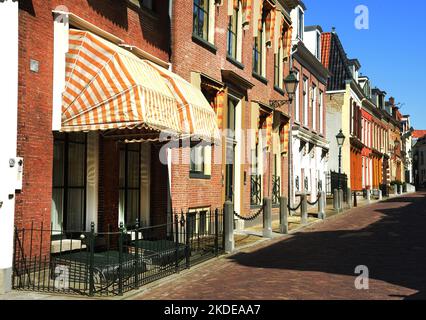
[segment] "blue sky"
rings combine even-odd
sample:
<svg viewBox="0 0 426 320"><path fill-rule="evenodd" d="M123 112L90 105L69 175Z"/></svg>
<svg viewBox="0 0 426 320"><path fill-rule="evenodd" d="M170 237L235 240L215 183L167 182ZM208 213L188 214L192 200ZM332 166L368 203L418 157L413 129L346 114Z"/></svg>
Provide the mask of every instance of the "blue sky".
<svg viewBox="0 0 426 320"><path fill-rule="evenodd" d="M425 31L426 9L426 1L422 0L407 1L399 0L304 0L307 10L305 14L305 25L321 25L325 32L330 31L334 25L349 58L358 58L362 66L361 72L369 77L373 84L388 93L387 98L394 96L397 102L404 104L401 109L401 113L411 115L412 126L416 129L426 129L426 100L424 96L426 92L426 35ZM354 9L360 5L365 5L369 11L369 30L358 30L355 26L355 20L357 16Z"/></svg>

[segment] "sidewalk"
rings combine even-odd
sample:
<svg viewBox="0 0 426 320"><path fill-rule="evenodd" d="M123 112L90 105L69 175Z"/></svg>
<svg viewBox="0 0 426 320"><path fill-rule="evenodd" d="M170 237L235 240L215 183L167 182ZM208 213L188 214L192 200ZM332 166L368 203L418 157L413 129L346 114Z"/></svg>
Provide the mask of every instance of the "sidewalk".
<svg viewBox="0 0 426 320"><path fill-rule="evenodd" d="M279 229L279 221L273 221L273 239L262 238L262 226L260 225L250 228L242 232L235 234L235 251L231 254L227 254L212 259L195 266L189 269L151 283L138 290L132 291L127 293L122 296L108 297L100 297L92 298L85 296L62 295L58 294L20 291L13 291L4 295L0 295L0 300L97 300L101 299L108 300L121 300L130 299L135 296L139 295L144 292L150 291L164 284L171 283L179 279L183 276L206 267L212 264L216 264L248 250L250 251L259 246L263 247L268 246L268 242L274 242L281 239L283 240L292 236L297 233L321 223L348 214L351 210L347 208L338 213L334 210L330 204L326 208L327 218L323 220L316 218L316 208L309 209L309 220L308 224L303 226L300 223L300 216L295 216L289 217L289 234L282 234L278 233ZM372 205L381 201L372 199L370 203L363 199L358 201L358 208ZM392 195L388 198L381 200L384 201L394 198L407 195L410 193L406 193L399 195Z"/></svg>

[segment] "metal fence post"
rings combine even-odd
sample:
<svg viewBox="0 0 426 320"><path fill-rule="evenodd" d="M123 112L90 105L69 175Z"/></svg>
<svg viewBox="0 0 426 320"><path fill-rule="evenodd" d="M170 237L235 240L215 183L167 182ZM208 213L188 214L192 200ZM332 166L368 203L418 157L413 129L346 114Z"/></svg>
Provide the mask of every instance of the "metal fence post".
<svg viewBox="0 0 426 320"><path fill-rule="evenodd" d="M234 251L234 220L233 203L229 201L226 201L224 205L224 218L225 222L224 226L225 240L225 251L230 253Z"/></svg>
<svg viewBox="0 0 426 320"><path fill-rule="evenodd" d="M288 232L288 199L285 197L280 197L280 233L285 234L289 233Z"/></svg>
<svg viewBox="0 0 426 320"><path fill-rule="evenodd" d="M347 204L349 209L353 208L352 207L352 198L351 194L352 195L351 189L349 186L347 189Z"/></svg>
<svg viewBox="0 0 426 320"><path fill-rule="evenodd" d="M325 209L326 203L326 195L325 191L321 191L319 194L318 207L318 218L324 220L326 217Z"/></svg>
<svg viewBox="0 0 426 320"><path fill-rule="evenodd" d="M185 233L186 237L185 238L185 250L186 268L189 269L190 267L190 235L191 235L189 231L190 231L190 225L189 212L187 212L186 217L185 224L186 228Z"/></svg>
<svg viewBox="0 0 426 320"><path fill-rule="evenodd" d="M334 210L338 211L339 209L338 205L339 203L339 193L337 189L334 189L333 194L333 206Z"/></svg>
<svg viewBox="0 0 426 320"><path fill-rule="evenodd" d="M306 225L308 223L307 206L307 195L305 194L301 194L301 223L302 225Z"/></svg>
<svg viewBox="0 0 426 320"><path fill-rule="evenodd" d="M95 226L94 222L91 222L91 229L89 237L90 237L89 241L90 245L89 268L89 296L94 296L94 256L95 236Z"/></svg>
<svg viewBox="0 0 426 320"><path fill-rule="evenodd" d="M138 278L139 268L139 250L138 246L139 234L139 219L136 219L135 228L135 244L136 244L134 248L135 252L135 273L134 286L136 289L139 288L139 282Z"/></svg>
<svg viewBox="0 0 426 320"><path fill-rule="evenodd" d="M179 220L178 215L175 211L174 219L175 233L175 272L177 273L179 270L179 262L178 258L179 244Z"/></svg>
<svg viewBox="0 0 426 320"><path fill-rule="evenodd" d="M219 215L219 210L217 207L215 210L214 216L215 222L214 220L215 236L215 249L214 247L215 252L215 256L218 256L219 248L218 249L219 243L219 229L218 231L219 225L218 217Z"/></svg>
<svg viewBox="0 0 426 320"><path fill-rule="evenodd" d="M123 249L124 228L124 226L123 222L120 222L119 239L119 274L118 293L119 295L123 295Z"/></svg>
<svg viewBox="0 0 426 320"><path fill-rule="evenodd" d="M344 197L343 189L339 189L339 211L343 211L343 195Z"/></svg>
<svg viewBox="0 0 426 320"><path fill-rule="evenodd" d="M268 238L272 238L272 200L269 198L264 198L263 203L264 207L263 218L263 237Z"/></svg>

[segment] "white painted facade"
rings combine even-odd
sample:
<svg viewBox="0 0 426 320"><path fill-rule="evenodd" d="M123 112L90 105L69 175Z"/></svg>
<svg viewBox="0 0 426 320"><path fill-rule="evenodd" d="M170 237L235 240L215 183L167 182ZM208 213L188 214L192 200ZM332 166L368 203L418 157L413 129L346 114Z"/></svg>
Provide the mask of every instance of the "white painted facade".
<svg viewBox="0 0 426 320"><path fill-rule="evenodd" d="M11 275L13 255L13 242L15 199L15 192L17 176L17 170L16 155L17 149L17 121L18 99L18 50L19 38L18 27L19 23L18 16L19 10L17 1L7 0L4 2L0 2L0 30L2 30L2 50L0 50L0 95L2 99L2 105L0 108L0 136L2 136L0 152L0 239L1 246L0 255L0 294L10 290L11 288Z"/></svg>
<svg viewBox="0 0 426 320"><path fill-rule="evenodd" d="M314 139L311 134L302 128L300 128L292 131L292 144L293 166L292 204L298 203L297 195L301 193L308 193L312 196L308 197L308 201L315 201L319 190L319 184L323 185L321 190L325 190L326 185L326 173L328 170L328 163L329 157L328 153L324 153L324 148L329 148L326 140L322 138Z"/></svg>

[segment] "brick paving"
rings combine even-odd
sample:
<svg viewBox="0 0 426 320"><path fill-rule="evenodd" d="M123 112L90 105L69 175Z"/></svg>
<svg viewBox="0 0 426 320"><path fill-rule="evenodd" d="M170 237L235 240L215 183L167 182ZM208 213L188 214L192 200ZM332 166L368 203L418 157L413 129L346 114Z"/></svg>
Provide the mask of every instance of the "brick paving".
<svg viewBox="0 0 426 320"><path fill-rule="evenodd" d="M332 218L323 223L315 224L295 234L265 242L232 255L214 261L192 270L178 278L132 296L133 299L210 299L221 300L244 299L426 299L426 192L395 198L366 207L357 208ZM356 290L354 284L356 276L354 270L357 265L367 265L370 275L369 290Z"/></svg>

